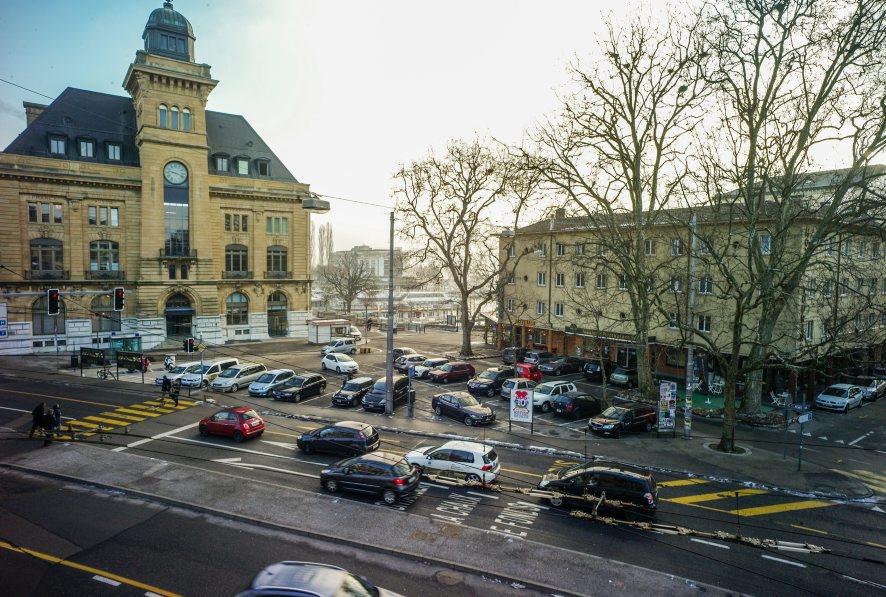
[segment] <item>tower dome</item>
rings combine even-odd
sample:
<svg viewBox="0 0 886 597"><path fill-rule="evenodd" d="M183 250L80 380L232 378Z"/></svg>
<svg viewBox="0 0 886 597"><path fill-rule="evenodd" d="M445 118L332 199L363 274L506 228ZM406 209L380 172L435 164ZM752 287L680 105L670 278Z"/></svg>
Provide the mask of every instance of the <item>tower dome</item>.
<svg viewBox="0 0 886 597"><path fill-rule="evenodd" d="M194 42L195 38L191 24L184 16L174 10L172 2L168 0L164 2L162 8L155 9L150 15L146 24L143 35L145 50L150 53L185 61L194 62Z"/></svg>

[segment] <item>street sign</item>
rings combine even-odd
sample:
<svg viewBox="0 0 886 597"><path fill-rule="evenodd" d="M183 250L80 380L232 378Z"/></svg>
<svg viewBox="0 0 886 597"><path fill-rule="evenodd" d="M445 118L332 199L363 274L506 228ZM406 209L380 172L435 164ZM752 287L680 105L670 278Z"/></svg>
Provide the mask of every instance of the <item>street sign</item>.
<svg viewBox="0 0 886 597"><path fill-rule="evenodd" d="M533 391L524 389L516 389L512 391L510 405L510 421L531 423L533 418Z"/></svg>
<svg viewBox="0 0 886 597"><path fill-rule="evenodd" d="M203 352L204 351L206 347L201 343L196 347L199 352Z"/></svg>
<svg viewBox="0 0 886 597"><path fill-rule="evenodd" d="M7 303L0 303L0 338L4 338L8 337L8 322Z"/></svg>
<svg viewBox="0 0 886 597"><path fill-rule="evenodd" d="M800 415L797 419L798 423L802 424L810 421L814 418L813 417L812 413L805 413L807 414Z"/></svg>

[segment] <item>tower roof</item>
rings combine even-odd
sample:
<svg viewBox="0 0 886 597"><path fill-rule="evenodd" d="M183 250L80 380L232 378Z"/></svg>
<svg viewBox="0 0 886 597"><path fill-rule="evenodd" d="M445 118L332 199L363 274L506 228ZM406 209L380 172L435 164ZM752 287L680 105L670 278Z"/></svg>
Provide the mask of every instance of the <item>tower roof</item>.
<svg viewBox="0 0 886 597"><path fill-rule="evenodd" d="M150 53L157 54L188 61L194 62L193 42L195 38L192 26L186 18L174 9L172 1L166 0L162 8L158 8L152 11L147 22L142 36L145 43L145 50Z"/></svg>

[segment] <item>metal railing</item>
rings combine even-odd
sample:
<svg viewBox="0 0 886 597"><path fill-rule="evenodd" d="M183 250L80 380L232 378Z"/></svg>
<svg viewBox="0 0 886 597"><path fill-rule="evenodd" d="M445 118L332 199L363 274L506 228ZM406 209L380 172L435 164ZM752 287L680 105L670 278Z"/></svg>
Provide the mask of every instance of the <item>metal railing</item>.
<svg viewBox="0 0 886 597"><path fill-rule="evenodd" d="M183 250L166 251L165 249L159 249L159 257L162 259L197 259L197 250L191 250L187 251Z"/></svg>
<svg viewBox="0 0 886 597"><path fill-rule="evenodd" d="M251 279L254 277L252 271L223 271L221 275L222 279Z"/></svg>
<svg viewBox="0 0 886 597"><path fill-rule="evenodd" d="M292 278L292 271L266 271L263 276L267 279L288 279Z"/></svg>
<svg viewBox="0 0 886 597"><path fill-rule="evenodd" d="M22 273L24 278L30 280L70 280L70 272L67 270L26 270Z"/></svg>
<svg viewBox="0 0 886 597"><path fill-rule="evenodd" d="M125 272L121 271L105 270L84 270L84 278L87 280L120 280L125 279Z"/></svg>

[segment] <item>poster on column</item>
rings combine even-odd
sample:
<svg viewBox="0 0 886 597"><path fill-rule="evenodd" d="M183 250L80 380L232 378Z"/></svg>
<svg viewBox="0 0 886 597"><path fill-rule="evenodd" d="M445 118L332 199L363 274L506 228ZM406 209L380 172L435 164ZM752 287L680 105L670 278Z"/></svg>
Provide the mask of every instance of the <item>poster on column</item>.
<svg viewBox="0 0 886 597"><path fill-rule="evenodd" d="M514 389L511 394L510 409L510 421L517 422L531 423L533 416L533 391L525 389Z"/></svg>
<svg viewBox="0 0 886 597"><path fill-rule="evenodd" d="M658 417L658 430L661 431L675 428L676 412L677 384L673 382L661 382L660 387Z"/></svg>

